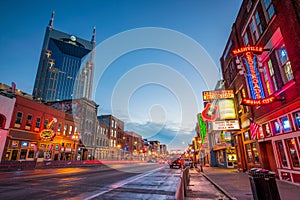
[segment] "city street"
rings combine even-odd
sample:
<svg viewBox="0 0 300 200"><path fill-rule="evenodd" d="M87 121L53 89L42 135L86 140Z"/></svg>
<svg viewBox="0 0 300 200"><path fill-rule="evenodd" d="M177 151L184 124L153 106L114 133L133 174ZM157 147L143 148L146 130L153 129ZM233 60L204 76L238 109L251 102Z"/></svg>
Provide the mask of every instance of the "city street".
<svg viewBox="0 0 300 200"><path fill-rule="evenodd" d="M116 164L108 166L105 165L85 168L68 168L31 170L8 172L1 172L0 179L0 199L76 199L173 199L175 195L180 177L180 169L171 169L167 166L153 163L144 163L142 164Z"/></svg>

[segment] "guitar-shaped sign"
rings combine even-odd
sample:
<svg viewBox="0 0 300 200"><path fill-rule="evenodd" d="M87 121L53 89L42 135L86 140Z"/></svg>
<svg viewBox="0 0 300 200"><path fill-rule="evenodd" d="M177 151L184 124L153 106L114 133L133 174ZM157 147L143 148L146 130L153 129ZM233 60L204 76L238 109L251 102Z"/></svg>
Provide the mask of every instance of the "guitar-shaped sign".
<svg viewBox="0 0 300 200"><path fill-rule="evenodd" d="M218 100L215 100L211 103L207 103L205 108L204 109L201 114L202 114L202 117L204 121L214 121L216 120L218 115L217 110L218 112L218 106L216 105L217 101Z"/></svg>

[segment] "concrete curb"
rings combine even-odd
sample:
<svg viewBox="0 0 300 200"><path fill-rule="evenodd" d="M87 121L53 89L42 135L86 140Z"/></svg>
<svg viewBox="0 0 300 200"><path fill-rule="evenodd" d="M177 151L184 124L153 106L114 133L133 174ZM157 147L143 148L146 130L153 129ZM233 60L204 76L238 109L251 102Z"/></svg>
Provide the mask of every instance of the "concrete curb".
<svg viewBox="0 0 300 200"><path fill-rule="evenodd" d="M224 189L214 181L207 175L203 172L198 172L202 175L209 181L218 189L227 197L231 200L236 200L238 199L232 196Z"/></svg>

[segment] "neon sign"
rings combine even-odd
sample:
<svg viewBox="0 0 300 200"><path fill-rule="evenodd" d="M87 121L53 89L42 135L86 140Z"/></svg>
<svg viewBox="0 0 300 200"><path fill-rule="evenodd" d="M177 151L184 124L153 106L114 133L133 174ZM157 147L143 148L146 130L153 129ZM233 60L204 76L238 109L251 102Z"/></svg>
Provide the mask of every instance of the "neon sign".
<svg viewBox="0 0 300 200"><path fill-rule="evenodd" d="M52 118L54 119L48 124L46 129L42 130L40 133L40 137L41 139L46 141L50 141L54 138L56 134L55 133L51 128L52 125L57 122L57 119L56 118Z"/></svg>
<svg viewBox="0 0 300 200"><path fill-rule="evenodd" d="M242 99L242 104L254 106L255 105L262 105L271 103L275 101L275 97L273 96L266 98L263 88L263 86L260 75L258 69L258 61L257 54L259 54L263 52L264 51L263 47L250 46L248 47L242 47L235 50L233 50L233 54L237 56L240 55L246 70L247 76L246 76L250 94L251 98L246 98Z"/></svg>

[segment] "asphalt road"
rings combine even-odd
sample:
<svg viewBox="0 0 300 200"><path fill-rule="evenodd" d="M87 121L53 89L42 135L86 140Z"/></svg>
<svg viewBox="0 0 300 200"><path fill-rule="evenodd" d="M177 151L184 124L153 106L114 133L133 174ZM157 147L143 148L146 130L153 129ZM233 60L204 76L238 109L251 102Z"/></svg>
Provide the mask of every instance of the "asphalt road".
<svg viewBox="0 0 300 200"><path fill-rule="evenodd" d="M176 191L177 184L174 180L179 181L179 173L177 169L171 170L166 166L150 163L142 164L117 164L108 166L104 165L95 167L81 168L40 169L10 172L0 172L0 199L10 200L27 199L75 199L137 199L137 194L141 195L141 199L145 199L146 194L152 195L155 194L164 196L168 198L173 197ZM170 184L166 188L163 187L166 183ZM148 199L153 199L150 195Z"/></svg>

